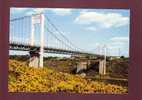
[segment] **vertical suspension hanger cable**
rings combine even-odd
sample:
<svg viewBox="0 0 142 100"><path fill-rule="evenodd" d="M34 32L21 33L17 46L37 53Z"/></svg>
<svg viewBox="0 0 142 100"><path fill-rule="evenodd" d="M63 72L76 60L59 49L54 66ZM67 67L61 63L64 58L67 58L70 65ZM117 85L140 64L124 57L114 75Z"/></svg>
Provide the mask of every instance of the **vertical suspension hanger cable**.
<svg viewBox="0 0 142 100"><path fill-rule="evenodd" d="M24 34L23 30L25 29L22 28L26 28L24 26L24 20L23 18L21 25L21 34L22 44L24 44L24 38L23 35L24 37L23 33Z"/></svg>
<svg viewBox="0 0 142 100"><path fill-rule="evenodd" d="M59 34L70 44L75 48L79 49L80 51L80 48L76 47L72 42L70 42L68 38L63 35L61 31L59 31L59 29L52 23L50 19L46 16L46 18L48 21ZM72 48L72 47L71 46L71 48ZM83 50L83 51L84 51L85 50ZM82 50L82 49L81 49L81 50Z"/></svg>
<svg viewBox="0 0 142 100"><path fill-rule="evenodd" d="M16 24L17 30L17 34L16 32L17 36L16 39L16 44L18 42L18 38L17 37L19 37L20 26L19 25L19 20L15 21L18 22Z"/></svg>

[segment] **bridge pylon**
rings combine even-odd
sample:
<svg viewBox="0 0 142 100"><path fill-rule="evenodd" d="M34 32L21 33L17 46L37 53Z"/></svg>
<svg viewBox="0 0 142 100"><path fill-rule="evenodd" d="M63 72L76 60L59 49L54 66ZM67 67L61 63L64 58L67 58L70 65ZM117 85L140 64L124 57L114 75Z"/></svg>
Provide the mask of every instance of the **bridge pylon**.
<svg viewBox="0 0 142 100"><path fill-rule="evenodd" d="M44 24L45 20L44 15L45 14L41 13L39 14L32 15L31 20L31 43L30 43L32 48L33 45L34 47L34 42L35 38L34 40L35 34L35 24L40 24L40 45L39 56L35 55L31 55L30 53L30 58L31 56L29 66L32 67L33 67L37 66L42 68L43 66L43 62L44 48Z"/></svg>

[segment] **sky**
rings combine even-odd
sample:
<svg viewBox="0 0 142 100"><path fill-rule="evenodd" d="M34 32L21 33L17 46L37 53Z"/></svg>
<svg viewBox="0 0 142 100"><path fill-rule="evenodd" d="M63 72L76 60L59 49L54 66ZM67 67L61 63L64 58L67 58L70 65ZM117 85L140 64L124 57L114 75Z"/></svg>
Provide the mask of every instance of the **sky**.
<svg viewBox="0 0 142 100"><path fill-rule="evenodd" d="M18 18L24 16L30 16L33 14L40 13L38 12L43 12L45 16L47 16L62 32L70 41L78 47L86 51L99 54L104 53L104 48L107 48L107 55L116 56L129 56L129 35L130 15L130 11L125 9L77 9L57 8L11 8L10 15L10 19ZM25 29L27 29L24 35L22 35L26 37L22 40L24 41L28 41L30 36L30 30L29 28L30 24L30 20L28 25L24 24L25 25ZM48 41L45 40L45 43L48 42L48 45L58 45L51 36L47 32L45 36L45 37L49 37L47 39ZM10 36L14 34L15 38L13 39L18 40L21 36L17 34L19 33L17 32L12 32L18 30L18 28L13 29L15 30L10 29ZM34 28L37 29L36 35L35 37L37 41L38 44L39 42L39 36L38 32L39 32L38 28ZM47 21L47 27L51 28L50 27ZM10 23L10 25L12 29L12 23L11 25ZM15 24L15 26L13 27L17 27Z"/></svg>

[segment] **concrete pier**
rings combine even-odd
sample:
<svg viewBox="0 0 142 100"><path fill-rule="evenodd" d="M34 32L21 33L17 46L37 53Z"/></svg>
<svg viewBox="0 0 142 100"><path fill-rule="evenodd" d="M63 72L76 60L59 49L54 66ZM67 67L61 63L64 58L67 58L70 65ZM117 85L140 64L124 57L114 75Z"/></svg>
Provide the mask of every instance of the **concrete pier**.
<svg viewBox="0 0 142 100"><path fill-rule="evenodd" d="M88 69L87 68L87 64L88 66L87 62L80 62L77 64L77 68L76 73L80 72L80 71Z"/></svg>
<svg viewBox="0 0 142 100"><path fill-rule="evenodd" d="M39 60L40 62L39 57L33 56L32 58L31 56L29 63L29 67L31 67L38 68L39 66Z"/></svg>
<svg viewBox="0 0 142 100"><path fill-rule="evenodd" d="M29 67L33 67L36 68L40 67L40 59L39 48L35 49L31 49L29 53L30 54Z"/></svg>
<svg viewBox="0 0 142 100"><path fill-rule="evenodd" d="M91 62L89 60L87 61L82 61L78 62L77 67L76 65L77 68L76 73L78 73L83 70L86 70L91 67L89 67L90 65L90 64L99 62L98 66L99 68L99 74L101 75L105 75L106 73L106 61L104 60L96 60L95 62L95 60Z"/></svg>
<svg viewBox="0 0 142 100"><path fill-rule="evenodd" d="M104 60L100 60L99 63L99 74L101 75L105 75L106 73L106 61Z"/></svg>

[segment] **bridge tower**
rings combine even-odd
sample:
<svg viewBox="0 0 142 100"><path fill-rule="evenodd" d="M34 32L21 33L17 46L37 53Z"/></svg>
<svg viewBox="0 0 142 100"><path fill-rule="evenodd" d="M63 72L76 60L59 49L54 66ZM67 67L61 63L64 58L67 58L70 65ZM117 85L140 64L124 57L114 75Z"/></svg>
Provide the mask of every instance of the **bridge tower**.
<svg viewBox="0 0 142 100"><path fill-rule="evenodd" d="M31 16L31 40L30 45L33 46L35 41L35 37L34 39L35 35L35 24L40 24L40 47L39 52L37 51L32 51L34 52L32 53L30 53L30 58L31 56L29 64L30 67L41 67L42 69L43 65L43 61L44 47L44 23L45 21L44 14L42 13L38 14L36 14ZM40 54L38 55L40 56L37 56L37 52ZM35 53L36 52L36 55Z"/></svg>
<svg viewBox="0 0 142 100"><path fill-rule="evenodd" d="M99 74L101 75L105 75L106 73L106 68L107 60L106 62L107 56L107 49L105 44L104 49L104 59L99 61Z"/></svg>

